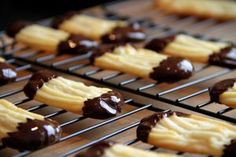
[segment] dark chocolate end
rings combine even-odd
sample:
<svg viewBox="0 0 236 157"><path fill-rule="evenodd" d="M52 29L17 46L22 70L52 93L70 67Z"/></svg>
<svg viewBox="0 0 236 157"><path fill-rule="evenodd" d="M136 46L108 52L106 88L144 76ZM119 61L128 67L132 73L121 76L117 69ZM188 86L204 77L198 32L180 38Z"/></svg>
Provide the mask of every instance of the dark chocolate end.
<svg viewBox="0 0 236 157"><path fill-rule="evenodd" d="M15 67L9 64L2 62L0 62L0 85L2 85L12 82L14 82L17 76L17 72L15 71Z"/></svg>
<svg viewBox="0 0 236 157"><path fill-rule="evenodd" d="M88 99L88 100L84 102L84 107L82 108L84 116L99 119L105 119L114 116L119 112L121 112L121 105L125 104L124 103L124 99L122 95L119 92L115 91L110 91L106 93L101 95L102 96L91 99Z"/></svg>
<svg viewBox="0 0 236 157"><path fill-rule="evenodd" d="M69 19L73 16L80 13L76 12L77 11L71 11L61 16L54 18L51 24L52 27L58 29L59 27L64 21Z"/></svg>
<svg viewBox="0 0 236 157"><path fill-rule="evenodd" d="M210 64L222 66L230 68L236 68L236 48L235 46L231 46L220 50L221 51L217 53L213 53L209 58L209 62Z"/></svg>
<svg viewBox="0 0 236 157"><path fill-rule="evenodd" d="M96 48L98 45L99 44L95 41L85 37L81 35L70 35L69 38L64 41L61 41L58 46L58 52L61 54L67 53L72 54L84 54L89 52Z"/></svg>
<svg viewBox="0 0 236 157"><path fill-rule="evenodd" d="M176 36L177 35L172 35L170 36L169 36L161 38L155 38L153 39L145 45L145 48L148 49L155 51L159 53L160 52L171 42L175 40Z"/></svg>
<svg viewBox="0 0 236 157"><path fill-rule="evenodd" d="M148 142L148 138L149 134L154 126L155 127L156 123L157 124L160 119L168 117L174 114L174 113L178 116L182 116L182 117L184 116L185 117L189 115L184 113L172 111L167 111L169 112L158 112L152 115L141 120L141 121L136 131L137 137L140 140L144 142Z"/></svg>
<svg viewBox="0 0 236 157"><path fill-rule="evenodd" d="M220 103L219 99L220 95L226 91L230 88L233 87L233 86L236 81L236 79L228 79L221 81L217 83L211 88L210 89L209 93L210 95L211 101L214 102Z"/></svg>
<svg viewBox="0 0 236 157"><path fill-rule="evenodd" d="M118 27L114 28L111 32L102 36L102 42L105 43L111 43L115 44L120 43L137 42L138 42L142 41L146 39L146 34L145 34L143 29L138 25L140 24L135 23L124 27Z"/></svg>
<svg viewBox="0 0 236 157"><path fill-rule="evenodd" d="M90 147L85 153L81 154L77 154L76 157L102 157L104 153L105 149L107 149L111 147L115 144L115 142L109 141L103 141L98 143L97 143Z"/></svg>
<svg viewBox="0 0 236 157"><path fill-rule="evenodd" d="M168 57L168 58L162 61L158 67L154 67L152 73L150 73L150 78L157 80L161 82L170 82L177 81L183 79L189 78L192 74L194 70L194 68L190 61L187 60L180 57Z"/></svg>
<svg viewBox="0 0 236 157"><path fill-rule="evenodd" d="M58 123L55 121L49 119L41 120L31 119L27 119L27 123L20 123L18 127L17 126L17 131L12 133L8 133L8 137L2 139L3 146L4 145L21 151L26 150L35 150L41 148L42 148L56 142L60 140L61 134L61 128L60 128Z"/></svg>
<svg viewBox="0 0 236 157"><path fill-rule="evenodd" d="M11 24L7 27L6 34L11 37L15 37L16 34L22 29L27 26L32 24L33 23L26 21L20 20L18 21L17 21Z"/></svg>
<svg viewBox="0 0 236 157"><path fill-rule="evenodd" d="M37 90L41 88L45 82L47 82L52 79L57 77L58 76L54 73L50 71L46 70L41 70L37 72L33 74L33 75L26 85L25 84L24 91L25 95L29 97L31 99L33 99L37 91Z"/></svg>
<svg viewBox="0 0 236 157"><path fill-rule="evenodd" d="M93 53L90 58L90 62L93 63L94 63L94 62L96 58L101 56L106 53L110 53L119 45L113 44L103 44L99 46L95 49L94 49Z"/></svg>
<svg viewBox="0 0 236 157"><path fill-rule="evenodd" d="M228 145L225 145L225 149L224 149L222 157L235 157L236 155L236 139L230 141L232 142Z"/></svg>

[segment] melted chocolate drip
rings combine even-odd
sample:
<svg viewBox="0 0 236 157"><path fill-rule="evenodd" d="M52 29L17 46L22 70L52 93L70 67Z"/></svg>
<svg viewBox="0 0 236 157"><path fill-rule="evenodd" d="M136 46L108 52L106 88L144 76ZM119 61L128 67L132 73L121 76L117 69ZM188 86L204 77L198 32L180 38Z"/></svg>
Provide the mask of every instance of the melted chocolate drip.
<svg viewBox="0 0 236 157"><path fill-rule="evenodd" d="M146 39L146 34L145 34L143 29L141 28L140 28L139 24L135 23L128 26L122 27L117 27L112 30L113 31L109 33L102 36L102 42L105 43L116 43L114 44L120 43L137 42L138 42L142 41Z"/></svg>
<svg viewBox="0 0 236 157"><path fill-rule="evenodd" d="M214 102L220 103L219 99L220 95L226 91L230 88L233 87L233 86L236 81L236 79L228 79L221 81L217 83L211 88L210 89L209 93L210 95L211 101Z"/></svg>
<svg viewBox="0 0 236 157"><path fill-rule="evenodd" d="M76 157L102 157L104 153L105 149L107 149L111 147L115 144L115 142L109 141L103 141L101 142L100 142L96 144L95 144L86 151L85 153L81 154L77 154Z"/></svg>
<svg viewBox="0 0 236 157"><path fill-rule="evenodd" d="M96 58L101 56L106 53L110 53L117 47L115 46L119 46L115 44L103 44L101 45L95 49L94 50L92 56L90 58L90 62L93 63L94 63L95 59Z"/></svg>
<svg viewBox="0 0 236 157"><path fill-rule="evenodd" d="M236 155L236 139L230 141L232 142L228 145L225 145L225 147L222 157L235 157Z"/></svg>
<svg viewBox="0 0 236 157"><path fill-rule="evenodd" d="M170 116L174 114L174 113L178 116L185 117L189 115L184 113L172 111L167 111L169 112L158 112L152 115L141 120L141 121L137 129L137 133L136 131L137 137L138 139L144 142L148 142L148 138L149 134L151 131L154 126L155 128L155 126L158 122L160 120L163 118L165 118Z"/></svg>
<svg viewBox="0 0 236 157"><path fill-rule="evenodd" d="M15 71L15 67L9 64L2 62L0 62L0 85L3 85L8 83L11 82L15 81L15 80L17 76L17 72Z"/></svg>
<svg viewBox="0 0 236 157"><path fill-rule="evenodd" d="M165 37L163 38L155 38L153 39L145 45L145 48L158 52L160 52L171 42L175 40L176 36L177 35L172 35L170 36Z"/></svg>
<svg viewBox="0 0 236 157"><path fill-rule="evenodd" d="M69 19L73 16L79 14L79 13L75 11L71 11L61 16L57 17L54 19L53 20L51 24L52 27L58 29L59 27L64 21Z"/></svg>
<svg viewBox="0 0 236 157"><path fill-rule="evenodd" d="M168 57L168 58L162 61L158 67L154 67L152 73L150 73L150 78L163 82L162 81L168 82L169 81L177 81L183 79L189 78L192 74L194 70L194 68L192 64L188 60L178 57Z"/></svg>
<svg viewBox="0 0 236 157"><path fill-rule="evenodd" d="M31 119L27 119L27 123L19 123L19 125L16 132L8 133L8 137L2 139L3 146L4 145L21 151L26 150L35 150L46 146L56 142L60 140L61 134L61 128L60 128L58 123L55 121L49 119L41 120Z"/></svg>
<svg viewBox="0 0 236 157"><path fill-rule="evenodd" d="M6 34L11 37L15 37L16 34L22 29L27 26L32 24L33 23L26 21L20 20L18 21L17 21L11 24L7 27Z"/></svg>
<svg viewBox="0 0 236 157"><path fill-rule="evenodd" d="M124 99L122 95L118 92L114 91L110 91L106 93L101 95L102 96L91 99L88 99L88 100L84 102L84 107L82 108L84 116L99 119L105 119L114 116L119 112L121 112L121 105L125 104L124 103Z"/></svg>
<svg viewBox="0 0 236 157"><path fill-rule="evenodd" d="M57 75L50 71L46 70L41 70L37 72L33 74L33 75L26 85L25 84L24 91L25 95L29 97L31 99L33 99L37 91L37 90L41 88L45 82L47 82L52 79L57 77Z"/></svg>
<svg viewBox="0 0 236 157"><path fill-rule="evenodd" d="M222 66L230 68L236 68L236 47L232 46L228 47L227 47L219 51L221 52L217 53L213 53L209 58L209 62L210 64Z"/></svg>
<svg viewBox="0 0 236 157"><path fill-rule="evenodd" d="M96 48L98 45L99 44L95 41L87 38L81 35L70 35L69 38L64 41L60 42L58 46L58 52L62 54L64 53L75 54L84 54L89 52Z"/></svg>

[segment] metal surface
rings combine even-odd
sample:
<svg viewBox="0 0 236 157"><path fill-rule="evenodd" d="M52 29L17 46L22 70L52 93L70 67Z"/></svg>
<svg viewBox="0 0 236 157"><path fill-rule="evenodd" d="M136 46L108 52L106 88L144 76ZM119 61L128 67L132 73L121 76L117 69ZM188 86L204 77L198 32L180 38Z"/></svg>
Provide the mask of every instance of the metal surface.
<svg viewBox="0 0 236 157"><path fill-rule="evenodd" d="M104 70L90 64L88 59L91 54L78 56L66 55L58 55L40 51L34 50L13 41L2 34L0 42L1 50L2 54L7 58L9 62L17 66L19 76L16 82L0 87L0 97L8 100L21 107L33 112L35 112L58 121L63 129L63 136L60 142L46 148L32 152L20 152L8 148L0 147L0 156L8 156L12 155L19 156L69 156L85 149L95 143L103 140L110 139L140 148L155 151L175 153L185 156L203 156L186 153L180 153L150 146L137 140L135 136L135 131L140 119L157 111L170 110L176 110L189 113L199 114L236 123L236 110L226 106L210 102L208 94L208 88L218 81L236 76L236 70L216 66L194 63L196 71L191 78L177 82L171 83L160 83L153 80L139 78L131 75L115 71L108 70ZM22 89L27 80L33 72L42 68L48 68L68 78L99 86L107 86L120 91L126 98L126 103L121 114L108 120L96 120L79 116L57 108L51 107L29 99L24 96ZM235 35L231 34L236 32L233 26L236 26L235 22L218 22L211 19L200 20L193 17L186 17L182 18L172 15L166 15L153 8L152 1L146 1L138 0L136 1L126 1L117 3L107 4L101 7L97 7L85 10L83 11L87 14L110 19L120 19L139 22L147 31L150 37L157 36L161 36L178 31L195 35L200 38L212 40L225 40L235 42ZM41 21L42 24L47 24L51 19ZM135 4L136 7L130 7Z"/></svg>

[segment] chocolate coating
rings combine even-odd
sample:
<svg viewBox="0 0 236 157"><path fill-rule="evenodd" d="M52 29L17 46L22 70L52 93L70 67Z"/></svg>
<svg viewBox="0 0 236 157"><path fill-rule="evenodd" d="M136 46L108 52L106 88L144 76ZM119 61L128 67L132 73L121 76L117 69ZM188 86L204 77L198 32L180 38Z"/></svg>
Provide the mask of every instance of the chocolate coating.
<svg viewBox="0 0 236 157"><path fill-rule="evenodd" d="M124 99L122 95L118 92L114 91L110 91L106 93L101 95L102 96L91 99L88 99L88 100L84 102L84 107L82 108L84 116L99 119L105 119L114 116L119 112L121 112L121 105L125 104L124 103Z"/></svg>
<svg viewBox="0 0 236 157"><path fill-rule="evenodd" d="M62 54L64 53L75 54L84 54L89 52L96 48L98 45L99 44L95 41L85 37L81 35L70 35L65 41L61 41L58 46L58 52Z"/></svg>
<svg viewBox="0 0 236 157"><path fill-rule="evenodd" d="M142 41L146 39L146 34L145 34L143 29L138 25L140 24L135 23L124 27L118 27L114 28L111 32L102 36L102 38L101 38L103 43L123 43L134 42L138 42Z"/></svg>
<svg viewBox="0 0 236 157"><path fill-rule="evenodd" d="M161 118L166 118L174 114L174 113L178 116L185 117L189 115L181 112L171 111L167 111L169 112L158 112L152 115L141 120L141 121L136 131L137 137L140 140L144 142L148 142L148 138L149 134L151 131L153 127L155 127L159 120L163 119Z"/></svg>
<svg viewBox="0 0 236 157"><path fill-rule="evenodd" d="M33 99L37 91L37 90L41 88L45 82L47 82L52 79L57 77L58 76L54 73L50 71L46 70L41 70L37 72L33 74L33 75L26 85L25 86L23 90L24 90L25 95L29 97L31 99Z"/></svg>
<svg viewBox="0 0 236 157"><path fill-rule="evenodd" d="M210 91L209 92L211 101L214 102L220 103L219 99L220 95L226 91L230 88L233 87L234 83L236 82L236 78L232 78L234 79L228 79L221 81L217 83L211 88L210 87Z"/></svg>
<svg viewBox="0 0 236 157"><path fill-rule="evenodd" d="M73 16L80 13L76 12L77 11L71 11L61 16L54 18L51 24L52 27L58 29L59 27L64 21L69 19Z"/></svg>
<svg viewBox="0 0 236 157"><path fill-rule="evenodd" d="M15 80L17 76L17 72L15 71L15 67L9 64L2 62L0 62L0 85L3 85L8 83L11 82L15 81Z"/></svg>
<svg viewBox="0 0 236 157"><path fill-rule="evenodd" d="M93 53L90 58L90 62L93 63L94 63L95 59L96 58L101 56L106 53L110 53L116 48L117 44L103 44L97 47L97 48L93 50Z"/></svg>
<svg viewBox="0 0 236 157"><path fill-rule="evenodd" d="M177 35L173 35L169 36L161 38L155 38L148 42L145 46L146 49L149 49L157 52L161 52L169 43L175 40L176 36Z"/></svg>
<svg viewBox="0 0 236 157"><path fill-rule="evenodd" d="M76 157L102 157L104 153L105 149L107 149L111 147L115 144L115 142L109 141L103 141L98 143L97 143L90 147L85 153L81 154L77 154Z"/></svg>
<svg viewBox="0 0 236 157"><path fill-rule="evenodd" d="M168 58L162 61L161 62L159 66L153 68L153 72L151 73L150 74L150 78L163 82L162 81L168 82L169 81L177 81L183 79L189 78L192 74L194 70L194 68L190 61L187 60L179 57L168 57Z"/></svg>
<svg viewBox="0 0 236 157"><path fill-rule="evenodd" d="M231 142L229 145L225 145L225 149L224 149L222 157L232 157L236 156L236 139L231 140Z"/></svg>
<svg viewBox="0 0 236 157"><path fill-rule="evenodd" d="M226 67L231 68L236 68L236 48L235 46L231 46L220 50L220 52L216 53L212 53L214 54L210 55L209 59L209 63L212 64Z"/></svg>
<svg viewBox="0 0 236 157"><path fill-rule="evenodd" d="M61 128L60 128L58 123L55 121L49 119L41 120L31 119L27 119L27 123L19 123L18 127L16 132L8 133L8 137L2 139L3 146L4 145L21 151L26 150L35 150L46 146L56 142L60 140L61 134Z"/></svg>
<svg viewBox="0 0 236 157"><path fill-rule="evenodd" d="M16 34L22 29L27 26L32 24L33 23L26 21L20 20L18 21L17 21L9 25L6 30L6 34L11 37L15 37Z"/></svg>

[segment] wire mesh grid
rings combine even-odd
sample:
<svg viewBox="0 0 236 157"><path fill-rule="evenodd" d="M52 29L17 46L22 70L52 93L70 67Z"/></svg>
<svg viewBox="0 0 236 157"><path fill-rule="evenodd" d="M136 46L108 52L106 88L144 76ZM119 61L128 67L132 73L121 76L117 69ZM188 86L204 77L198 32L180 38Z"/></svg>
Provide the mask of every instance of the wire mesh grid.
<svg viewBox="0 0 236 157"><path fill-rule="evenodd" d="M208 87L224 78L236 77L236 71L232 69L228 69L223 67L194 63L196 71L190 79L172 83L162 83L152 80L139 78L134 76L116 71L102 69L91 64L88 59L91 54L87 54L78 56L66 55L57 55L36 50L31 49L21 44L15 42L7 37L3 33L0 38L1 52L6 58L14 58L6 61L16 66L19 76L15 82L0 88L0 97L5 99L14 100L15 105L25 108L29 111L43 114L46 117L58 120L63 129L67 127L78 123L82 123L88 119L74 114L73 118L65 121L63 114L72 114L63 110L57 109L53 109L44 104L37 103L23 96L22 87L33 72L39 68L48 68L74 76L96 83L110 86L136 95L140 98L149 98L155 101L168 104L168 109L172 109L176 107L218 118L235 123L236 121L236 109L231 108L226 106L210 102L208 94ZM134 118L118 128L114 128L111 132L102 134L100 137L95 137L66 149L56 155L69 156L85 149L97 142L111 138L117 140L128 132L129 137L124 143L124 139L122 143L156 151L176 153L186 156L194 156L191 154L171 151L146 145L137 140L132 134L139 123L140 118ZM91 134L103 127L108 126L112 123L121 121L138 113L145 111L142 115L143 117L155 111L165 110L166 108L145 103L136 103L140 101L128 98L125 102L134 108L113 118L103 121L96 121L96 123L88 123L89 125L73 132L68 131L69 133L63 136L58 145L62 142L62 147L66 145L66 141L79 137L84 134L87 135L87 132L92 132ZM166 25L160 25L147 18L132 18L112 12L107 9L108 5L104 5L98 15L110 19L119 19L126 20L130 22L137 22L147 29L147 33L151 36L161 36L180 32ZM1 145L0 150L0 154L8 152L16 156L34 155L38 155L37 152L42 153L41 150L34 152L17 152L13 151L13 153ZM211 38L191 32L190 34L196 37L211 40L219 40L215 38ZM42 21L43 24L48 23L51 19ZM210 21L204 23L200 21L199 24L204 25ZM213 23L218 27L221 23ZM162 17L169 19L172 17ZM185 31L180 33L190 33ZM196 22L194 25L198 25ZM184 20L188 21L189 19Z"/></svg>

